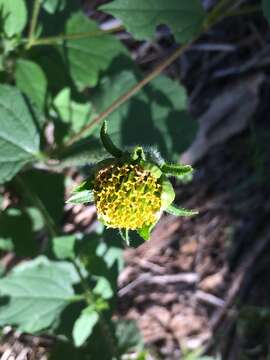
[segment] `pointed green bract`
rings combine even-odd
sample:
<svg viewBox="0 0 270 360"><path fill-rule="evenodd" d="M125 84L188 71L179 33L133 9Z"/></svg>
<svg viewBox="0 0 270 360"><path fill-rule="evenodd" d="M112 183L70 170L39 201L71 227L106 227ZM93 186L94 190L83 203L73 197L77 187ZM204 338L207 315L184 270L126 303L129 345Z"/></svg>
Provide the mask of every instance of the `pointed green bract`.
<svg viewBox="0 0 270 360"><path fill-rule="evenodd" d="M183 208L179 208L173 205L170 205L165 211L170 214L177 216L193 216L198 214L198 211L196 210L191 210Z"/></svg>
<svg viewBox="0 0 270 360"><path fill-rule="evenodd" d="M174 201L175 197L175 193L172 184L163 174L162 185L161 204L163 209L165 209Z"/></svg>
<svg viewBox="0 0 270 360"><path fill-rule="evenodd" d="M90 190L82 190L84 191L79 191L74 193L66 202L66 203L77 204L84 204L93 202L94 200L93 192Z"/></svg>
<svg viewBox="0 0 270 360"><path fill-rule="evenodd" d="M146 158L145 159L145 154L143 148L141 146L137 146L134 150L132 154L132 158L134 161L138 160L142 159L140 160L145 160Z"/></svg>
<svg viewBox="0 0 270 360"><path fill-rule="evenodd" d="M104 147L109 153L117 158L120 158L123 154L123 152L114 145L107 132L107 123L105 120L101 128L100 135L101 140Z"/></svg>
<svg viewBox="0 0 270 360"><path fill-rule="evenodd" d="M193 168L189 165L174 164L170 164L164 163L161 168L162 172L168 175L174 176L177 177L181 177L192 172L193 170Z"/></svg>
<svg viewBox="0 0 270 360"><path fill-rule="evenodd" d="M146 241L150 239L151 233L152 228L153 230L153 226L146 226L142 228L137 231L140 236L145 240L146 240Z"/></svg>

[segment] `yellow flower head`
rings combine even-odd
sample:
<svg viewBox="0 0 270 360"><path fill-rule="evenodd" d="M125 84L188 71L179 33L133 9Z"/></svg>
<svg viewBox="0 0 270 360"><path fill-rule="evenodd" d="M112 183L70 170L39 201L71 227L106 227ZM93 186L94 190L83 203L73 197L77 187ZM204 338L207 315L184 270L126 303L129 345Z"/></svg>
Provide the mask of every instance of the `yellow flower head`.
<svg viewBox="0 0 270 360"><path fill-rule="evenodd" d="M163 211L178 216L190 216L196 214L196 211L175 207L172 203L175 197L175 192L167 176L173 176L181 178L192 171L192 167L188 165L169 164L162 160L158 154L150 149L146 150L139 146L135 147L132 152L121 150L114 145L107 133L106 121L104 122L100 134L101 140L106 150L114 157L102 161L95 165L92 169L89 179L77 187L74 191L68 202L76 204L94 202L96 207L99 220L108 227L120 229L120 233L124 239L128 244L128 230L136 230L140 236L146 240L149 239L152 229L159 219ZM122 230L125 230L125 236L123 236Z"/></svg>
<svg viewBox="0 0 270 360"><path fill-rule="evenodd" d="M141 165L135 164L112 164L99 170L95 178L93 189L95 203L99 219L108 226L114 228L122 228L134 230L155 224L159 217L159 213L161 208L161 197L162 187L159 180L152 175L150 171L144 169Z"/></svg>

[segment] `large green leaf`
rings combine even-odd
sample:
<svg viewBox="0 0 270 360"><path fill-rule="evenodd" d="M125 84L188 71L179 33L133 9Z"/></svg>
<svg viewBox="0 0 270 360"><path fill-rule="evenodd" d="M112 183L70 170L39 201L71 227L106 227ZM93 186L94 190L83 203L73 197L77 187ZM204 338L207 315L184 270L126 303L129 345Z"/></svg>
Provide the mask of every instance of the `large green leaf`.
<svg viewBox="0 0 270 360"><path fill-rule="evenodd" d="M0 183L10 180L26 163L34 159L37 154L38 154L40 138L38 129L39 121L30 107L30 104L26 102L23 96L16 88L6 85L0 85L0 169Z"/></svg>
<svg viewBox="0 0 270 360"><path fill-rule="evenodd" d="M88 19L84 14L79 12L72 16L67 23L66 30L66 34L81 34L83 38L80 39L74 35L74 39L66 41L61 49L63 56L67 53L67 58L66 62L69 67L73 80L80 90L88 86L93 86L97 83L100 71L106 69L110 64L113 58L122 53L126 52L122 44L113 36L105 34L99 29L95 22Z"/></svg>
<svg viewBox="0 0 270 360"><path fill-rule="evenodd" d="M24 59L19 59L16 63L15 77L16 83L19 89L27 95L37 105L39 109L43 110L44 107L47 88L47 82L46 77L43 71L39 65L34 62Z"/></svg>
<svg viewBox="0 0 270 360"><path fill-rule="evenodd" d="M270 4L269 0L262 0L263 11L265 16L267 19L270 24Z"/></svg>
<svg viewBox="0 0 270 360"><path fill-rule="evenodd" d="M71 277L68 267L62 265L66 263L49 261L46 257L39 257L37 259L16 267L11 274L0 280L0 293L3 297L2 305L0 308L0 323L2 326L7 324L12 325L16 325L22 331L33 333L49 327L58 317L61 312L70 302L74 293L72 286L73 280Z"/></svg>
<svg viewBox="0 0 270 360"><path fill-rule="evenodd" d="M98 313L95 310L95 306L91 305L84 309L79 317L76 321L74 325L73 332L73 336L74 342L77 347L81 346L91 334L93 330L94 327L98 321L99 317Z"/></svg>
<svg viewBox="0 0 270 360"><path fill-rule="evenodd" d="M167 157L171 161L177 161L180 155L190 144L194 139L197 129L197 123L191 118L186 110L186 94L185 90L179 83L164 76L160 76L129 101L120 107L107 118L108 122L108 132L113 135L113 139L120 147L138 144L154 146L158 148L163 156ZM130 71L122 71L121 73L108 77L103 80L101 85L94 95L92 100L97 111L101 112L107 108L115 99L122 95L132 86L138 81L136 76Z"/></svg>
<svg viewBox="0 0 270 360"><path fill-rule="evenodd" d="M205 14L200 0L190 0L186 1L180 0L115 0L107 4L103 5L100 9L105 11L122 20L128 31L129 31L138 39L149 39L153 38L157 25L164 24L168 25L171 29L178 41L187 41L192 39L201 29Z"/></svg>
<svg viewBox="0 0 270 360"><path fill-rule="evenodd" d="M0 8L2 15L5 20L4 21L4 30L8 36L14 36L12 35L18 34L22 32L27 22L27 11L24 0L0 0Z"/></svg>

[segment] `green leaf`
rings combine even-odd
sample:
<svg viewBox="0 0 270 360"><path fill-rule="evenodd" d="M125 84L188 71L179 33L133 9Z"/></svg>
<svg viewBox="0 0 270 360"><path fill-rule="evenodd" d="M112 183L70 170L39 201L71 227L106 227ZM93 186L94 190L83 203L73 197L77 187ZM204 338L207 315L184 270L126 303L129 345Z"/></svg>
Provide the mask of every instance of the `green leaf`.
<svg viewBox="0 0 270 360"><path fill-rule="evenodd" d="M5 211L1 212L0 217L0 240L2 245L1 247L3 251L6 243L7 249L5 250L14 250L18 256L32 256L36 254L38 248L36 240L35 240L30 216L26 213L21 211L22 210L14 208L10 208ZM8 249L9 246L12 249Z"/></svg>
<svg viewBox="0 0 270 360"><path fill-rule="evenodd" d="M264 15L270 24L270 4L269 0L262 0L262 4L263 10Z"/></svg>
<svg viewBox="0 0 270 360"><path fill-rule="evenodd" d="M102 296L102 298L107 300L108 299L112 298L114 294L111 286L109 281L104 277L98 277L97 279L97 283L93 290L93 293L98 295Z"/></svg>
<svg viewBox="0 0 270 360"><path fill-rule="evenodd" d="M200 0L190 0L188 1L172 0L163 1L165 0L132 0L115 0L102 6L99 8L122 20L127 30L133 34L136 39L144 40L145 39L152 39L154 36L157 25L165 24L169 26L179 42L188 41L201 31L205 13L202 7Z"/></svg>
<svg viewBox="0 0 270 360"><path fill-rule="evenodd" d="M43 110L45 104L45 100L47 88L47 82L46 77L43 71L39 65L31 61L23 59L18 59L16 63L15 78L16 83L17 87L29 97L37 105L40 110Z"/></svg>
<svg viewBox="0 0 270 360"><path fill-rule="evenodd" d="M66 35L71 34L90 34L80 39L74 37L74 39L65 41L62 50L63 57L67 53L67 63L69 67L72 78L77 87L81 90L88 86L93 86L97 83L100 71L105 70L110 64L113 58L122 53L126 52L122 44L113 36L105 34L99 29L95 22L88 19L83 13L80 12L75 14L68 20L66 30Z"/></svg>
<svg viewBox="0 0 270 360"><path fill-rule="evenodd" d="M186 110L186 91L179 83L161 75L126 103L109 115L107 119L110 135L117 146L123 148L126 146L133 146L137 143L158 148L162 155L172 161L178 161L181 153L186 150L194 139L197 131L198 125L188 114ZM139 81L137 74L129 70L125 70L114 75L104 78L100 85L93 95L92 101L98 113L104 111L114 101L121 96L135 84ZM95 133L99 134L97 128Z"/></svg>
<svg viewBox="0 0 270 360"><path fill-rule="evenodd" d="M15 88L7 85L0 85L0 165L0 183L10 180L25 164L35 159L38 153L39 149L40 138L38 130L38 120L29 105L25 100L21 93Z"/></svg>
<svg viewBox="0 0 270 360"><path fill-rule="evenodd" d="M173 205L170 205L165 211L170 214L177 216L193 216L198 214L198 211L194 210L191 210L183 208L179 208Z"/></svg>
<svg viewBox="0 0 270 360"><path fill-rule="evenodd" d="M43 0L42 5L43 7L48 13L52 14L56 12L61 11L65 8L66 4L66 0Z"/></svg>
<svg viewBox="0 0 270 360"><path fill-rule="evenodd" d="M53 324L59 316L61 312L70 302L74 293L72 286L73 281L68 268L65 263L49 261L46 257L39 257L39 258L14 268L11 274L0 280L0 294L4 296L0 310L0 325L16 325L20 330L25 332L34 333L47 328Z"/></svg>
<svg viewBox="0 0 270 360"><path fill-rule="evenodd" d="M94 327L98 321L99 317L98 313L95 311L94 306L90 305L85 309L82 312L80 316L76 321L74 325L73 332L72 334L75 345L75 346L79 347L79 346L83 345L86 340L92 333Z"/></svg>
<svg viewBox="0 0 270 360"><path fill-rule="evenodd" d="M90 117L92 110L90 103L80 103L76 102L71 99L71 88L64 88L56 97L54 100L54 108L63 122L68 123L73 133L77 133L86 123L90 121Z"/></svg>
<svg viewBox="0 0 270 360"><path fill-rule="evenodd" d="M94 201L94 199L93 192L89 190L85 190L83 191L77 192L69 197L66 203L77 204L84 204L89 203Z"/></svg>
<svg viewBox="0 0 270 360"><path fill-rule="evenodd" d="M145 240L146 240L146 241L150 239L151 232L152 226L145 226L145 227L138 230L138 234Z"/></svg>
<svg viewBox="0 0 270 360"><path fill-rule="evenodd" d="M2 15L5 20L4 23L4 30L6 34L10 37L16 34L17 34L21 33L26 25L27 21L27 11L24 0L0 0L0 9L2 9Z"/></svg>
<svg viewBox="0 0 270 360"><path fill-rule="evenodd" d="M74 259L75 257L75 253L74 249L76 240L76 237L73 235L69 235L65 236L60 236L53 239L53 241L52 245L54 253L57 258L61 260L64 259Z"/></svg>
<svg viewBox="0 0 270 360"><path fill-rule="evenodd" d="M133 320L119 320L115 322L116 331L116 335L118 348L121 354L124 354L132 350L142 350L143 344L142 338L135 321Z"/></svg>

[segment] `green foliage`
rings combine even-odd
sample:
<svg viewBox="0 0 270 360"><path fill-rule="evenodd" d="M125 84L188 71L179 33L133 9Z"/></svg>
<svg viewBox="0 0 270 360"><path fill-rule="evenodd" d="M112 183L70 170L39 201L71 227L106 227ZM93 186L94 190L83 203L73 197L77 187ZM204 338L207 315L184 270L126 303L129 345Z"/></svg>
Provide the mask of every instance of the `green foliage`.
<svg viewBox="0 0 270 360"><path fill-rule="evenodd" d="M84 344L86 340L91 334L95 325L98 322L99 316L94 307L90 305L91 306L89 306L83 310L79 317L76 321L74 325L73 332L73 337L75 346L80 346Z"/></svg>
<svg viewBox="0 0 270 360"><path fill-rule="evenodd" d="M1 15L4 20L4 29L3 29L7 36L10 37L16 34L20 34L23 30L26 25L27 21L27 11L26 6L24 0L11 0L13 1L0 0L0 3Z"/></svg>
<svg viewBox="0 0 270 360"><path fill-rule="evenodd" d="M69 267L62 267L62 262L53 262L43 257L39 257L34 260L16 267L11 274L0 280L0 294L4 296L3 301L4 304L1 309L0 316L0 324L6 324L17 325L20 330L27 332L34 333L49 327L54 323L62 311L72 300L74 293L72 286L73 280L71 277Z"/></svg>
<svg viewBox="0 0 270 360"><path fill-rule="evenodd" d="M141 337L134 322L114 319L117 291L117 279L124 266L123 245L118 233L112 230L103 231L105 227L100 224L96 232L85 235L85 229L79 225L74 232L66 232L65 223L74 220L70 204L87 204L94 201L92 188L93 165L111 157L102 146L119 159L140 163L155 179L160 179L162 210L174 200L174 191L169 180L165 180L165 175L181 177L192 170L189 166L167 164L152 147L159 149L162 155L172 161L178 161L180 154L190 145L197 131L197 124L187 113L185 89L179 82L154 72L151 83L137 67L119 38L101 29L98 23L84 14L78 0L0 0L0 182L1 186L0 205L0 252L14 252L17 260L24 260L12 269L0 268L0 326L10 325L28 333L51 333L57 340L50 359L94 359L111 360L135 350L138 354L137 359L146 359ZM153 38L157 25L164 24L169 26L177 41L191 40L201 31L205 16L199 0L181 1L136 1L116 0L103 6L103 10L120 18L125 26L137 38L143 40ZM74 173L65 168L77 166L78 175L87 180L70 194L70 185ZM144 239L149 239L152 225L137 230ZM179 215L191 215L190 211L170 207L169 211ZM134 230L129 236L134 246L142 241ZM111 141L104 122L100 139L99 135L101 122L106 117L112 137ZM6 208L5 191L10 194L10 204ZM133 144L141 144L132 152L128 152ZM129 91L139 82L138 91ZM69 196L69 204L65 206L65 199Z"/></svg>
<svg viewBox="0 0 270 360"><path fill-rule="evenodd" d="M136 95L128 102L111 114L107 119L110 124L110 132L117 145L121 147L133 145L137 143L154 146L158 148L162 155L176 161L180 154L189 146L197 131L197 123L186 113L186 93L184 88L177 82L163 76L160 76L137 95ZM102 111L106 109L114 100L121 96L133 85L137 82L137 72L133 73L129 71L123 71L103 79L102 83L93 96L92 100L96 108L98 108ZM137 132L141 127L144 132Z"/></svg>
<svg viewBox="0 0 270 360"><path fill-rule="evenodd" d="M45 10L49 13L53 14L54 13L57 11L61 11L65 8L66 4L66 0L43 0L42 5Z"/></svg>
<svg viewBox="0 0 270 360"><path fill-rule="evenodd" d="M64 88L56 97L54 100L54 109L61 120L69 125L69 134L76 133L89 121L92 109L91 104L87 103L79 103L72 100L71 95L71 88Z"/></svg>
<svg viewBox="0 0 270 360"><path fill-rule="evenodd" d="M75 258L75 255L74 248L76 240L75 236L71 235L69 236L63 236L55 237L52 242L53 249L55 256L59 259L71 259L71 260Z"/></svg>
<svg viewBox="0 0 270 360"><path fill-rule="evenodd" d="M27 163L32 161L38 157L40 138L39 129L40 119L37 119L31 109L30 105L16 88L6 85L0 85L0 124L1 122L0 135L1 161L0 174L0 183L8 181Z"/></svg>
<svg viewBox="0 0 270 360"><path fill-rule="evenodd" d="M41 111L44 107L47 88L47 81L44 73L40 66L34 62L24 59L20 59L16 62L15 79L17 87L31 99Z"/></svg>
<svg viewBox="0 0 270 360"><path fill-rule="evenodd" d="M74 82L80 90L81 90L87 86L93 86L97 84L99 72L106 69L110 64L113 58L118 55L125 52L123 45L116 39L110 35L103 34L94 22L89 20L86 16L79 12L79 13L73 15L68 21L66 27L66 34L84 34L88 33L90 35L78 39L75 37L66 41L61 51L67 53L67 59L69 66L70 74Z"/></svg>
<svg viewBox="0 0 270 360"><path fill-rule="evenodd" d="M178 41L185 41L190 40L201 30L203 21L205 16L200 0L191 0L187 1L171 0L163 1L165 0L138 0L134 1L126 0L115 0L107 4L103 5L100 9L105 11L122 20L128 31L129 31L138 39L149 39L153 38L157 25L164 24L168 25L171 29Z"/></svg>

